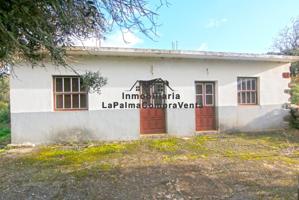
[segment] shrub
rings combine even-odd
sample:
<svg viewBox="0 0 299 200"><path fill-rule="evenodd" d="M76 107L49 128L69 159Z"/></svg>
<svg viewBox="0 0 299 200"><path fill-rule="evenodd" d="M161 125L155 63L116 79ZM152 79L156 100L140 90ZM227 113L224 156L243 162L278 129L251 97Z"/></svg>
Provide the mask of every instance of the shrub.
<svg viewBox="0 0 299 200"><path fill-rule="evenodd" d="M0 146L2 141L3 142L5 140L9 139L10 135L9 137L10 133L10 129L8 128L0 128Z"/></svg>
<svg viewBox="0 0 299 200"><path fill-rule="evenodd" d="M10 113L8 105L4 106L2 105L4 104L0 104L0 128L3 127L8 127L10 123Z"/></svg>
<svg viewBox="0 0 299 200"><path fill-rule="evenodd" d="M8 105L9 101L9 78L7 77L0 77L0 103L7 103ZM1 105L0 108L1 110Z"/></svg>
<svg viewBox="0 0 299 200"><path fill-rule="evenodd" d="M0 101L0 111L8 108L8 103Z"/></svg>
<svg viewBox="0 0 299 200"><path fill-rule="evenodd" d="M299 129L299 120L298 116L299 118L299 113L297 108L293 107L292 106L290 110L290 114L289 123L292 128L294 128Z"/></svg>
<svg viewBox="0 0 299 200"><path fill-rule="evenodd" d="M290 110L289 123L292 128L294 128L299 129L299 113L298 109L299 101L299 90L298 77L292 77L291 97L291 105Z"/></svg>
<svg viewBox="0 0 299 200"><path fill-rule="evenodd" d="M291 89L291 102L292 104L296 104L296 106L299 102L299 84L295 84Z"/></svg>

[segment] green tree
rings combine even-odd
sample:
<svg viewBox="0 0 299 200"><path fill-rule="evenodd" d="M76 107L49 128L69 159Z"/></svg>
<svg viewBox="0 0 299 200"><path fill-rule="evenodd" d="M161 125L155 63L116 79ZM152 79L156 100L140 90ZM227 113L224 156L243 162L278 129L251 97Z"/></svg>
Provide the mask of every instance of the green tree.
<svg viewBox="0 0 299 200"><path fill-rule="evenodd" d="M277 54L278 53L282 55L286 55L297 56L299 55L299 17L291 22L291 25L286 26L280 33L279 35L274 42L273 46L276 53ZM297 62L291 64L291 74L293 75L298 74L299 70L299 63Z"/></svg>
<svg viewBox="0 0 299 200"><path fill-rule="evenodd" d="M73 45L74 38L81 40L92 37L103 38L110 33L115 26L122 30L137 30L151 38L155 35L156 31L157 10L162 6L167 4L167 0L157 0L157 6L150 6L153 2L150 5L147 0L0 0L0 68L8 64L12 67L15 62L19 60L24 60L33 64L33 65L40 64L45 57L49 55L53 63L68 67L65 59L66 55L65 48ZM106 82L104 78L95 73L92 77L94 81L88 81L93 84L91 88L102 86ZM87 73L85 79L90 80L90 74Z"/></svg>
<svg viewBox="0 0 299 200"><path fill-rule="evenodd" d="M291 25L287 26L282 30L280 34L276 39L274 43L274 50L280 54L283 55L299 56L299 18L296 19L291 22ZM292 85L293 85L291 89L291 104L297 104L298 106L299 100L299 86L295 76L298 74L299 70L299 62L295 62L291 64L291 66L290 71L292 75ZM290 111L290 117L289 122L291 127L299 129L299 123L298 112L296 107L291 106Z"/></svg>
<svg viewBox="0 0 299 200"><path fill-rule="evenodd" d="M50 56L53 62L62 65L66 65L64 47L73 45L72 38L84 39L96 36L102 38L112 30L113 25L117 25L122 30L138 30L149 37L152 37L156 29L156 18L157 16L156 9L163 5L163 1L160 0L158 7L151 8L146 0L45 0L0 0L0 59L2 62L11 63L20 58L32 63L36 63L44 58L40 51L45 50Z"/></svg>

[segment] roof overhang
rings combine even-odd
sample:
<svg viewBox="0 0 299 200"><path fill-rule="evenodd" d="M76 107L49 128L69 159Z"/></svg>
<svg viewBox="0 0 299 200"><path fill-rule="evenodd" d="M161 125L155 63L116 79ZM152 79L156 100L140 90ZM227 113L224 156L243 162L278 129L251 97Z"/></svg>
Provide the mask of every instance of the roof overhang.
<svg viewBox="0 0 299 200"><path fill-rule="evenodd" d="M103 47L97 48L76 47L72 47L67 49L67 55L84 55L107 56L134 57L164 58L173 58L196 59L231 60L259 61L278 62L282 62L287 63L299 61L299 56L289 56L279 55L261 54L241 53L221 52L201 51L179 50L168 50L152 49L130 48Z"/></svg>

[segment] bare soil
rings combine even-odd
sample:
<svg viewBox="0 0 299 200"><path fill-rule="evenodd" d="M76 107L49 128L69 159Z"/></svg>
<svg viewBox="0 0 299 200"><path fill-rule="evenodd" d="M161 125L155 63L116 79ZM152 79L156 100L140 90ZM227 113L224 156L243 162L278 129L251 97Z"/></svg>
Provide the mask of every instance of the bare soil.
<svg viewBox="0 0 299 200"><path fill-rule="evenodd" d="M40 146L32 148L24 148L4 149L0 155L0 199L6 200L11 199L124 199L236 199L297 199L297 190L299 170L299 132L290 130L282 132L250 134L218 134L197 136L190 138L175 138L143 139L139 141L112 143L69 144L48 146Z"/></svg>

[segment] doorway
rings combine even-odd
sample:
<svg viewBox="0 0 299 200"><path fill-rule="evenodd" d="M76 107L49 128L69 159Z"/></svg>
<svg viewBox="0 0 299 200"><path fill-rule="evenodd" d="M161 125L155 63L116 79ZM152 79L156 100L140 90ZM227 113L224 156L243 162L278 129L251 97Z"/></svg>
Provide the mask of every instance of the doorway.
<svg viewBox="0 0 299 200"><path fill-rule="evenodd" d="M203 131L216 130L216 125L215 94L215 82L197 82L195 83L196 99L196 103L202 106L200 106L195 109L196 121L196 131Z"/></svg>
<svg viewBox="0 0 299 200"><path fill-rule="evenodd" d="M166 131L166 112L162 105L165 103L165 98L162 98L166 91L166 90L164 82L154 81L141 81L139 82L140 86L140 94L148 98L142 98L141 101L141 105L145 105L152 105L152 107L148 107L148 106L145 108L141 106L140 111L140 133L143 134L154 134L165 133Z"/></svg>

